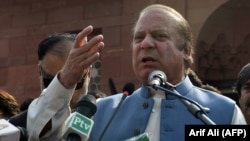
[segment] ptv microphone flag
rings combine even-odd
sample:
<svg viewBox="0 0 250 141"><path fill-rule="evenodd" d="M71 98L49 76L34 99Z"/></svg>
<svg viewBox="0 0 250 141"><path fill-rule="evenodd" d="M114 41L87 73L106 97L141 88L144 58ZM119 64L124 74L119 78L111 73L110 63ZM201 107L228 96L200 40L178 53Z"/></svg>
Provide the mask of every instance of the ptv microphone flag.
<svg viewBox="0 0 250 141"><path fill-rule="evenodd" d="M73 113L70 119L65 126L67 126L63 129L65 129L64 133L63 138L67 138L70 133L76 133L81 137L81 141L82 140L86 141L84 140L88 139L89 136L91 132L94 122L90 119L84 116L83 115L76 112L74 113Z"/></svg>
<svg viewBox="0 0 250 141"><path fill-rule="evenodd" d="M84 96L76 103L75 110L77 110L73 113L71 115L66 121L65 126L65 128L63 128L63 139L67 140L68 141L87 141L88 139L94 123L90 118L93 116L96 111L97 107L96 106L96 98L92 95L88 94Z"/></svg>

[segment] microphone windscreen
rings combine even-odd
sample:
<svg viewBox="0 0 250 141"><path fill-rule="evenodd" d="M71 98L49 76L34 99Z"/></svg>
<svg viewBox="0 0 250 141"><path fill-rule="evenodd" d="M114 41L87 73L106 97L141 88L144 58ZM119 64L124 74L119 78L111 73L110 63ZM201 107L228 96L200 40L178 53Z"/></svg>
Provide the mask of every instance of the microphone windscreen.
<svg viewBox="0 0 250 141"><path fill-rule="evenodd" d="M26 128L27 118L27 110L24 111L16 115L11 117L9 120L9 122L15 126L19 126L25 128Z"/></svg>
<svg viewBox="0 0 250 141"><path fill-rule="evenodd" d="M135 88L134 84L130 82L126 84L125 85L123 88L123 92L127 91L128 93L128 95L130 95L134 92Z"/></svg>
<svg viewBox="0 0 250 141"><path fill-rule="evenodd" d="M167 82L167 78L166 74L162 71L158 70L154 70L156 71L152 71L149 75L148 80L149 85L153 86L156 85L160 86L161 85L165 82Z"/></svg>
<svg viewBox="0 0 250 141"><path fill-rule="evenodd" d="M75 106L75 111L76 111L81 114L89 118L91 118L95 113L97 109L96 104L96 99L93 95L89 94L87 94L78 101Z"/></svg>

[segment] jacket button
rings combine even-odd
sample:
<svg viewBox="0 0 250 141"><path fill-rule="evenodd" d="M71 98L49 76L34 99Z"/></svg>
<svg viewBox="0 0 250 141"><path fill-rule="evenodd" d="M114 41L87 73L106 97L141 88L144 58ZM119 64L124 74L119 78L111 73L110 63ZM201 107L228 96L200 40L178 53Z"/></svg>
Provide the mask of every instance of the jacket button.
<svg viewBox="0 0 250 141"><path fill-rule="evenodd" d="M143 103L143 107L144 109L148 108L149 104L146 102Z"/></svg>
<svg viewBox="0 0 250 141"><path fill-rule="evenodd" d="M134 132L134 136L136 136L140 134L140 130L139 129L135 129Z"/></svg>
<svg viewBox="0 0 250 141"><path fill-rule="evenodd" d="M167 108L170 108L171 110L172 107L173 106L168 104L164 106Z"/></svg>

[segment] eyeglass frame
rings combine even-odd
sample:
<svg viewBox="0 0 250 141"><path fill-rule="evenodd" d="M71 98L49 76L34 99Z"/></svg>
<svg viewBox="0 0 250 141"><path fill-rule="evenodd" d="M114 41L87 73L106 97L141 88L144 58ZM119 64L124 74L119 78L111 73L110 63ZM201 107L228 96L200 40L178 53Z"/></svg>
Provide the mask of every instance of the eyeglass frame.
<svg viewBox="0 0 250 141"><path fill-rule="evenodd" d="M90 70L88 70L77 84L75 88L75 90L81 89L82 88L86 78L89 71ZM54 76L50 75L47 74L47 75L52 77L53 78L48 78L42 77L42 81L43 81L44 88L47 88L51 82L54 78ZM41 71L41 75L43 76L43 74L46 74L44 70L41 66L39 66Z"/></svg>

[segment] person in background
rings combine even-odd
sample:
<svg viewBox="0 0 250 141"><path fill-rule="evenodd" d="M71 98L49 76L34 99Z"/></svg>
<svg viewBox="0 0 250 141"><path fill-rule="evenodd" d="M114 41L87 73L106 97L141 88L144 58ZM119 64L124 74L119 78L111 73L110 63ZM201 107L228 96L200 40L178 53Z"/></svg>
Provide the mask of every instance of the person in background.
<svg viewBox="0 0 250 141"><path fill-rule="evenodd" d="M20 113L19 105L17 101L11 94L6 91L2 89L0 89L0 119L5 119L7 120L13 116L18 115L16 114Z"/></svg>
<svg viewBox="0 0 250 141"><path fill-rule="evenodd" d="M195 72L191 69L189 69L187 75L189 76L190 80L193 84L194 85L198 87L199 87L209 90L214 91L221 94L221 91L215 87L211 85L207 84L203 84L203 83Z"/></svg>
<svg viewBox="0 0 250 141"><path fill-rule="evenodd" d="M73 47L73 44L75 40L76 36L76 34L64 33L58 33L47 37L40 42L38 48L38 60L39 60L38 64L40 76L40 85L41 91L47 88L48 84L49 85L56 74L63 66L65 62L66 61L70 51ZM88 84L90 80L90 71L87 75L87 72L86 75L78 82L73 95L70 101L70 109L74 108L75 105L78 100L87 93L87 90ZM28 111L24 110L26 106L26 109L34 99L35 98L30 98L32 99L27 99L27 101L23 102L21 106L19 107L23 109L23 111L23 112L17 115L12 117L9 121L16 126L20 126L26 129L27 127L27 120L23 120L28 118L27 117L27 112ZM44 128L44 129L40 135L41 136L43 136L49 129L50 131L51 124L50 126L51 121L49 120L48 124ZM53 112L49 114L45 112L41 112L45 115L49 116L48 117L52 116ZM41 109L38 109L42 111L44 106L39 107L39 104L37 104L36 106L40 108ZM43 120L39 120L39 118L38 117L37 123L41 122L45 122ZM27 104L25 103L28 102Z"/></svg>
<svg viewBox="0 0 250 141"><path fill-rule="evenodd" d="M20 111L21 112L15 115L10 118L9 117L9 122L13 124L13 125L17 127L21 127L25 129L26 129L27 119L27 111L30 104L34 99L35 98L27 98L26 100L21 103L19 107Z"/></svg>
<svg viewBox="0 0 250 141"><path fill-rule="evenodd" d="M195 72L191 69L189 69L187 74L190 79L190 80L192 83L194 85L198 87L202 87L203 83Z"/></svg>
<svg viewBox="0 0 250 141"><path fill-rule="evenodd" d="M71 49L73 48L73 46L76 36L76 34L66 33L59 33L50 36L41 41L38 47L38 58L39 62L38 64L40 76L40 83L41 91L48 87L48 86L56 75L62 68L66 61ZM90 71L91 67L89 67L87 71L88 71L79 81L76 86L74 93L70 101L70 107L72 108L79 99L79 98L87 93L87 90L88 84L90 80L89 75L90 77Z"/></svg>
<svg viewBox="0 0 250 141"><path fill-rule="evenodd" d="M97 104L97 111L94 116L94 124L89 141L120 141L144 134L148 135L150 141L163 141L167 140L174 141L185 141L185 125L204 124L201 120L189 112L184 104L175 96L163 91L154 89L148 82L149 74L156 70L160 70L166 74L168 83L173 84L173 89L183 96L195 101L201 105L210 109L207 115L215 124L227 125L236 124L247 124L240 109L233 100L218 93L194 86L187 75L186 75L193 62L193 47L191 30L187 21L177 11L170 7L159 4L154 4L148 6L141 11L133 29L132 52L132 64L135 75L141 83L141 87L136 90L128 97L124 100L112 121L107 128L107 124L116 108L121 100L122 94L117 94L100 99Z"/></svg>
<svg viewBox="0 0 250 141"><path fill-rule="evenodd" d="M238 75L236 82L236 89L238 96L239 100L239 104L242 111L244 115L248 125L249 123L250 125L250 63L249 63L244 66L243 66Z"/></svg>
<svg viewBox="0 0 250 141"><path fill-rule="evenodd" d="M88 41L87 37L93 30L93 26L88 26L80 32L77 36L65 33L49 37L43 40L39 45L38 53L41 87L42 92L39 98L33 100L28 109L27 126L30 141L50 141L54 140L57 141L62 138L60 133L63 123L69 116L72 108L80 98L88 92L88 87L90 80L92 63L96 61L100 57L100 52L104 46L102 35L96 36Z"/></svg>
<svg viewBox="0 0 250 141"><path fill-rule="evenodd" d="M20 104L20 111L22 112L27 110L30 104L35 98L28 98Z"/></svg>

